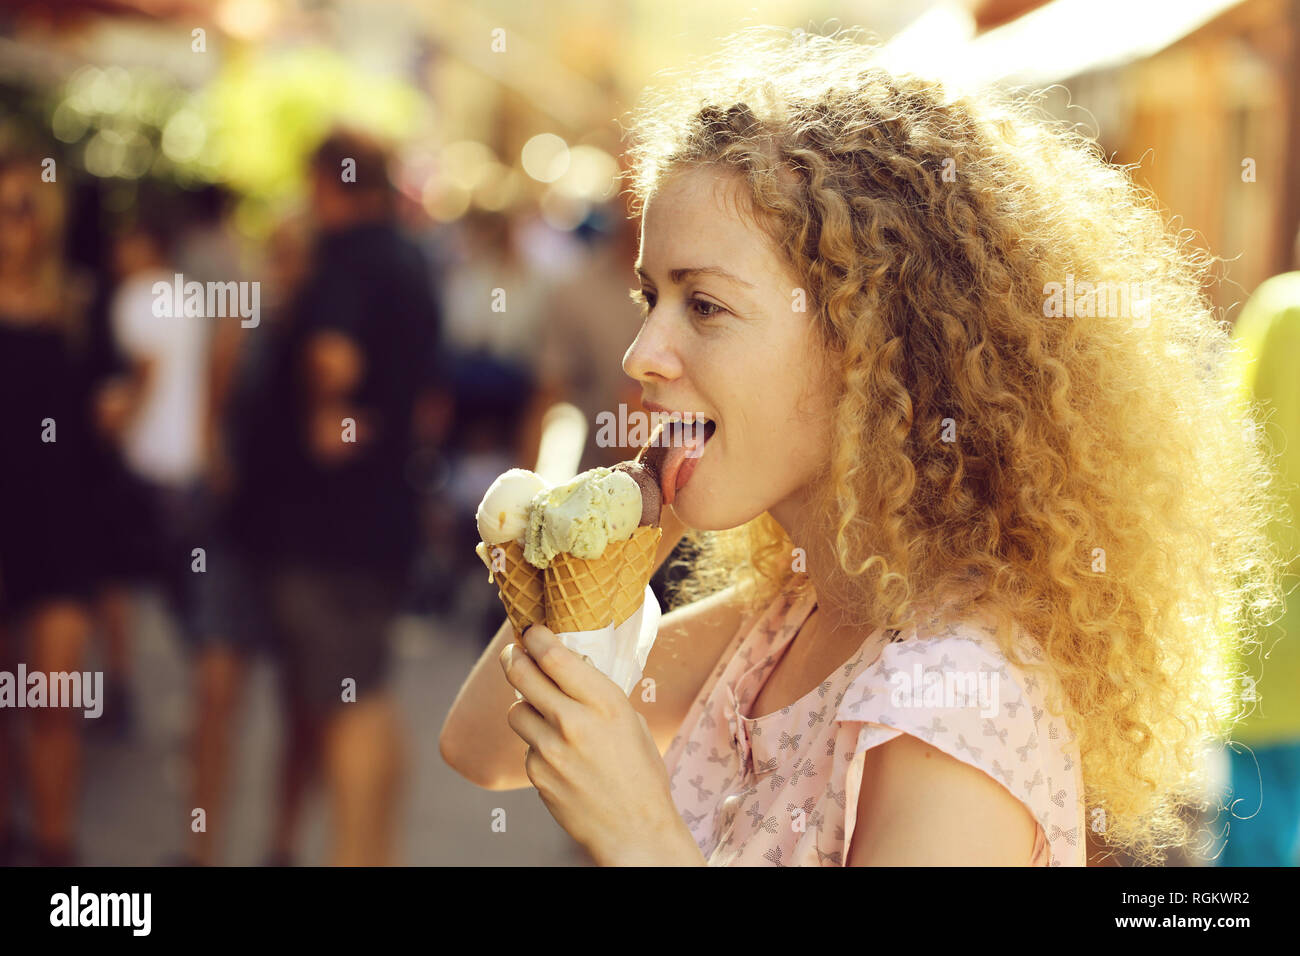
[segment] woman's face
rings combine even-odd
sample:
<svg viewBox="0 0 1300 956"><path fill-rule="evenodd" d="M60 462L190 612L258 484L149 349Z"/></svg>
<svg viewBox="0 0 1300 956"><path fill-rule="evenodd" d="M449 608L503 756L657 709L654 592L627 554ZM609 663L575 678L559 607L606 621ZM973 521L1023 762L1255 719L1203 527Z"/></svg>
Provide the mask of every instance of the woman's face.
<svg viewBox="0 0 1300 956"><path fill-rule="evenodd" d="M706 531L737 527L793 497L808 484L829 455L835 372L815 341L813 308L763 233L735 212L741 195L736 181L705 168L676 173L645 203L638 273L648 315L623 361L625 372L642 383L642 399L672 411L699 412L717 424L686 484L678 490L672 507L686 525ZM721 269L732 277L706 273L673 275L676 270Z"/></svg>

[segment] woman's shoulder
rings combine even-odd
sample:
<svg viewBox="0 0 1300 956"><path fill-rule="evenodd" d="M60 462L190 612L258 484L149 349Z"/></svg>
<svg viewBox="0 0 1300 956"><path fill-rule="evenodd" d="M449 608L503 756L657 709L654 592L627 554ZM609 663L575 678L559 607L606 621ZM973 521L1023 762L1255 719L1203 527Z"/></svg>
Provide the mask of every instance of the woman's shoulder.
<svg viewBox="0 0 1300 956"><path fill-rule="evenodd" d="M835 722L857 728L854 743L844 756L845 760L906 733L988 774L1028 807L1052 846L1053 863L1075 860L1082 838L1082 777L1076 738L1066 717L1049 706L1051 675L1041 669L1018 665L1000 646L997 623L986 614L971 613L950 621L931 618L884 644L875 660L861 667L845 689L836 706ZM1007 630L1022 660L1035 660L1034 648L1022 630L1013 625Z"/></svg>
<svg viewBox="0 0 1300 956"><path fill-rule="evenodd" d="M944 618L935 614L904 630L888 632L877 656L860 670L848 687L842 709L846 716L862 711L866 701L885 707L882 692L896 709L943 709L980 714L981 718L1000 724L1021 722L1026 714L1034 726L1048 717L1047 704L1054 686L1048 672L1029 664L1041 658L1041 652L1018 626L1011 622L1006 629L1015 656L1007 654L999 638L999 624L990 614L973 611L961 616ZM1057 732L1070 740L1074 737L1062 725ZM856 700L848 699L854 689L860 692Z"/></svg>

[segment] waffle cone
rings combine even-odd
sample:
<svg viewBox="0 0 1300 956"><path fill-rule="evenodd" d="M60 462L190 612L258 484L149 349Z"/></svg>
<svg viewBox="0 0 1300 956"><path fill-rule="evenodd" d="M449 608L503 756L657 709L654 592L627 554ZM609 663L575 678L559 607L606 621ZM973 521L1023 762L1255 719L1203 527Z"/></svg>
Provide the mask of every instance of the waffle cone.
<svg viewBox="0 0 1300 956"><path fill-rule="evenodd" d="M545 623L546 618L543 579L543 572L525 560L522 545L516 541L510 541L500 545L490 546L482 542L476 547L476 552L488 567L499 590L499 596L518 638L533 623ZM493 550L500 546L504 551L503 560L497 563L502 567L493 568Z"/></svg>
<svg viewBox="0 0 1300 956"><path fill-rule="evenodd" d="M653 572L654 557L663 531L660 527L643 526L637 528L629 540L609 544L599 558L588 560L565 553L555 556L543 573L546 626L556 633L600 629L611 623L618 626L632 616L643 601L645 588Z"/></svg>

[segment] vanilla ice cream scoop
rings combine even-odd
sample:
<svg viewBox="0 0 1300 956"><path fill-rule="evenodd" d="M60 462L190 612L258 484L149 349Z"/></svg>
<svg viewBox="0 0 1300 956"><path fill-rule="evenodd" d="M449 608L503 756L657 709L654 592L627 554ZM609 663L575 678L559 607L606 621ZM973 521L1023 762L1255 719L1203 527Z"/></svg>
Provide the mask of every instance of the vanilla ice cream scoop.
<svg viewBox="0 0 1300 956"><path fill-rule="evenodd" d="M478 508L476 517L479 534L483 542L488 545L502 544L513 540L523 542L528 525L530 504L536 496L548 488L541 476L525 469L513 468L500 475L488 489Z"/></svg>
<svg viewBox="0 0 1300 956"><path fill-rule="evenodd" d="M642 513L642 494L638 483L627 473L601 466L582 473L567 483L538 493L532 502L524 544L524 559L538 568L546 568L557 554L568 553L583 559L600 558L609 542L629 540L639 524Z"/></svg>

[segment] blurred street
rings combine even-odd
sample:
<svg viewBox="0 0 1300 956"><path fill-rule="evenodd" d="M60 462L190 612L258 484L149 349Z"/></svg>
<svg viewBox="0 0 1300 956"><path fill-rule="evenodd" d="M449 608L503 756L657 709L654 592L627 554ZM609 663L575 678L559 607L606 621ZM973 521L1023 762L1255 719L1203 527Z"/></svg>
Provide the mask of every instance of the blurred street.
<svg viewBox="0 0 1300 956"><path fill-rule="evenodd" d="M587 865L587 857L553 821L533 789L493 793L477 788L454 773L438 755L437 734L461 681L476 657L469 640L449 626L433 626L432 619L405 616L394 629L394 686L408 733L412 773L399 840L406 865L532 866L537 865ZM188 701L187 668L157 601L142 599L135 687L168 690L135 696L137 724L131 739L100 744L87 748L86 789L80 815L85 865L156 866L181 852L190 809L184 805ZM263 862L273 805L276 758L282 739L281 717L275 704L272 668L263 660L252 669L233 763L227 844L217 856L222 863L241 867ZM321 865L324 861L326 833L325 807L319 790L307 803L298 865ZM491 832L491 813L498 806L506 811L507 832Z"/></svg>

